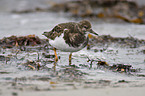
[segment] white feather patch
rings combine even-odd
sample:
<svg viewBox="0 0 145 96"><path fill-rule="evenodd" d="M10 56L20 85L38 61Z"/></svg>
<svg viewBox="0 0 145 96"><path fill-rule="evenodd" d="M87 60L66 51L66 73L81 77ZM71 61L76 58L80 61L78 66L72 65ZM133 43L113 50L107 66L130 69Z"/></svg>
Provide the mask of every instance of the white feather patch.
<svg viewBox="0 0 145 96"><path fill-rule="evenodd" d="M82 45L78 47L73 48L75 47L71 47L67 44L65 42L64 37L63 39L64 34L62 34L58 37L57 37L53 40L49 40L49 43L54 47L59 50L67 52L75 52L81 50L83 47L83 45ZM67 30L67 29L66 28L66 30Z"/></svg>

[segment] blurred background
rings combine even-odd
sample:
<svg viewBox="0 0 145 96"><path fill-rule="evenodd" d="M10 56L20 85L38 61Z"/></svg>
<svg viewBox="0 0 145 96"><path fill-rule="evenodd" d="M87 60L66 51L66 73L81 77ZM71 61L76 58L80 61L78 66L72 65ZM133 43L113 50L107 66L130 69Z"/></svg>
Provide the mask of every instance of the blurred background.
<svg viewBox="0 0 145 96"><path fill-rule="evenodd" d="M73 1L88 1L86 0L0 0L0 11L2 12L9 11L9 12L13 10L17 10L28 9L35 9L37 7L46 8L44 7L48 7L52 4L49 4L52 2L59 3ZM143 5L145 4L145 0L87 0L90 1L97 1L101 2L108 1L114 1L112 2L117 1L132 1L138 3L139 5Z"/></svg>
<svg viewBox="0 0 145 96"><path fill-rule="evenodd" d="M0 0L0 11L3 12L7 11L11 12L13 10L22 10L31 9L35 9L37 7L43 8L50 7L51 4L54 3L60 3L73 1L74 2L81 1L79 2L90 1L88 2L93 1L102 2L100 3L108 1L107 2L125 1L134 2L138 4L139 5L145 5L145 0Z"/></svg>
<svg viewBox="0 0 145 96"><path fill-rule="evenodd" d="M56 24L64 22L68 22L72 21L75 22L79 21L83 19L87 19L91 21L96 32L97 32L101 35L111 35L116 37L127 37L130 36L142 39L144 39L145 31L144 33L145 27L144 29L145 19L145 0L0 0L0 34L1 32L0 38L7 37L13 35L18 35L16 36L32 34L38 35L41 38L45 38L41 35L44 30L51 30ZM120 32L121 33L123 34L120 36Z"/></svg>

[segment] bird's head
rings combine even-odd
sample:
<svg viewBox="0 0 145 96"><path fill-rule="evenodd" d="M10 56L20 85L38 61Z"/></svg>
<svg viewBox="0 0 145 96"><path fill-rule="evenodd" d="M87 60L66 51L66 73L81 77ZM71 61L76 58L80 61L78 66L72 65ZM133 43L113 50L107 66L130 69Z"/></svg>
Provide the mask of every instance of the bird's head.
<svg viewBox="0 0 145 96"><path fill-rule="evenodd" d="M81 27L83 32L88 32L94 34L95 35L99 35L97 33L93 31L91 26L90 22L86 20L83 20L79 22L79 23Z"/></svg>

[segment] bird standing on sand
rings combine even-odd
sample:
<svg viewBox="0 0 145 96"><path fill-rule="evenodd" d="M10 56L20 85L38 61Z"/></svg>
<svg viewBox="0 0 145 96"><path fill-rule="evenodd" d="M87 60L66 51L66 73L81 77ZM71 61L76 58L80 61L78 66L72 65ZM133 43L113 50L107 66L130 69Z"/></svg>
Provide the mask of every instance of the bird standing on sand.
<svg viewBox="0 0 145 96"><path fill-rule="evenodd" d="M72 52L76 52L82 49L87 45L88 41L89 37L88 39L88 34L91 33L95 35L99 35L98 34L94 32L91 28L91 26L90 22L86 20L83 20L78 23L73 22L63 23L57 25L49 32L44 32L43 35L45 35L49 40L50 46L51 44L54 48L55 58L55 62L59 61L58 60L57 54L56 53L56 49L67 52L70 52L69 59L69 65L71 65L71 60Z"/></svg>

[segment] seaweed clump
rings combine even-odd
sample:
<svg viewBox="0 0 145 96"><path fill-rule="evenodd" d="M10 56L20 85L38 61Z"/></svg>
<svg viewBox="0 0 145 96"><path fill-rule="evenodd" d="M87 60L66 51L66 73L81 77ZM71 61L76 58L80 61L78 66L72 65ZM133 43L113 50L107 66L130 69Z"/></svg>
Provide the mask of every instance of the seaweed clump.
<svg viewBox="0 0 145 96"><path fill-rule="evenodd" d="M96 62L97 68L98 69L105 69L106 70L107 69L112 71L113 72L125 73L133 75L132 72L136 72L134 73L139 72L140 72L141 69L140 68L136 69L135 70L131 64L116 64L110 65L105 61L99 60L101 59L96 60L92 59L93 60L89 59L90 62L91 60L90 67L91 69L92 67L92 63L95 62Z"/></svg>
<svg viewBox="0 0 145 96"><path fill-rule="evenodd" d="M97 20L98 18L103 19L113 19L116 23L116 20L120 20L131 23L144 24L145 24L145 6L141 6L137 4L138 3L134 1L136 0L70 0L68 1L69 0L62 2L49 2L48 4L49 6L45 8L44 7L36 6L35 8L31 9L23 9L21 10L17 9L12 11L12 12L17 13L22 13L39 12L50 12L48 11L56 12L60 12L69 13L72 17L79 18L77 17L86 18L92 18L92 17L96 19Z"/></svg>
<svg viewBox="0 0 145 96"><path fill-rule="evenodd" d="M57 12L62 11L68 13L70 13L72 16L77 17L88 18L88 17L92 18L92 17L96 18L107 19L111 18L115 19L119 19L123 21L132 23L145 24L144 18L145 19L144 11L144 7L139 6L135 1L127 0L82 0L84 1L78 0L74 0L76 1L70 0L72 1L61 3L57 3L53 4L51 8L49 8L50 11Z"/></svg>
<svg viewBox="0 0 145 96"><path fill-rule="evenodd" d="M122 47L137 48L143 46L145 46L145 40L142 39L142 40L132 37L113 37L109 35L102 35L97 37L90 35L89 34L89 39L90 37L89 42L90 40L88 48L89 49L95 44L100 46L104 46L106 44L110 45L111 44L112 44Z"/></svg>
<svg viewBox="0 0 145 96"><path fill-rule="evenodd" d="M3 48L13 48L14 46L18 47L19 46L34 46L40 44L41 44L42 40L37 36L33 35L30 35L26 36L22 36L18 37L14 36L8 37L4 37L4 38L0 40L0 46Z"/></svg>

